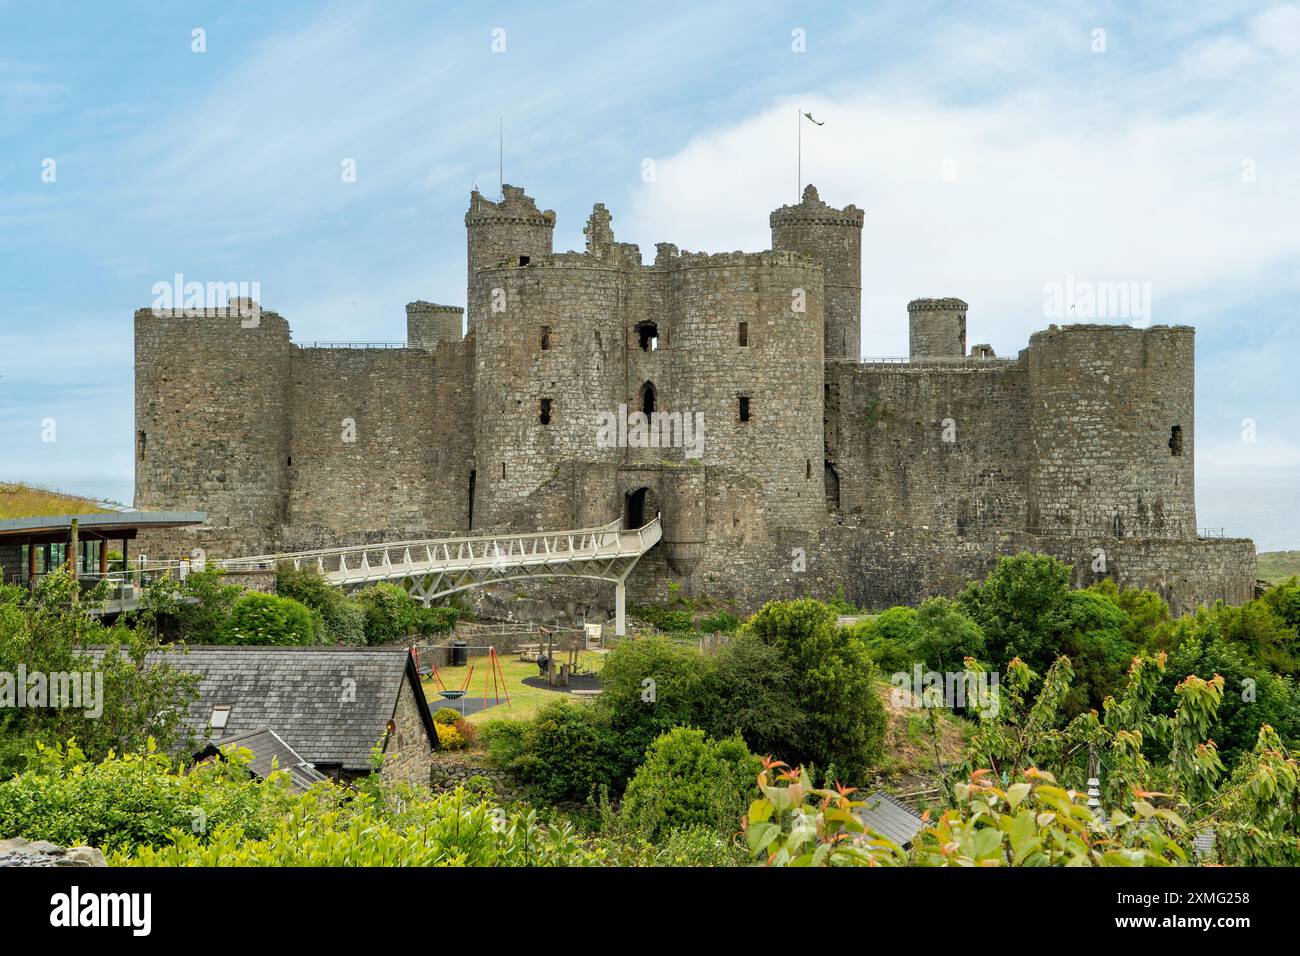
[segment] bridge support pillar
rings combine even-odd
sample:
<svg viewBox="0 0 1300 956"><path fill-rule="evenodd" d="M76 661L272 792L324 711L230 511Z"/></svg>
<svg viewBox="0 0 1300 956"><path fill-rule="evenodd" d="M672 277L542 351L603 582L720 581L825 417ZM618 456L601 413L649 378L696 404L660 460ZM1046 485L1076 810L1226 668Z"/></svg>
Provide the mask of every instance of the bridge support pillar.
<svg viewBox="0 0 1300 956"><path fill-rule="evenodd" d="M616 597L615 618L616 636L622 637L626 635L626 616L625 612L626 594L625 584L624 580L619 580L616 584Z"/></svg>

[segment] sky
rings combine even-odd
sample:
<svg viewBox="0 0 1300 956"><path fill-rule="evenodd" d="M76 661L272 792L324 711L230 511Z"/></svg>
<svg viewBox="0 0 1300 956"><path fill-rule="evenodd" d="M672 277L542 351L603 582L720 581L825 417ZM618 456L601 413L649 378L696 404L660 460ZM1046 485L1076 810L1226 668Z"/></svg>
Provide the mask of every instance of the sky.
<svg viewBox="0 0 1300 956"><path fill-rule="evenodd" d="M258 282L261 304L288 318L296 341L402 341L405 303L419 299L460 306L465 299L464 213L471 187L496 195L500 123L504 177L557 212L556 250L583 248L582 228L595 201L609 206L617 239L639 243L648 261L659 241L697 252L768 248L770 209L797 200L796 111L810 111L823 126L803 125L801 168L827 202L863 208L863 355L905 355L908 300L957 295L969 303L970 338L1010 357L1051 321L1045 291L1068 283L1130 283L1149 294L1149 310L1097 320L1197 327L1197 487L1214 500L1209 517L1259 512L1240 532L1268 535L1269 515L1290 503L1291 525L1277 545L1300 548L1299 374L1300 318L1300 4L1290 3L740 3L470 3L0 2L0 479L19 478L130 502L132 479L132 311L152 304L157 281Z"/></svg>

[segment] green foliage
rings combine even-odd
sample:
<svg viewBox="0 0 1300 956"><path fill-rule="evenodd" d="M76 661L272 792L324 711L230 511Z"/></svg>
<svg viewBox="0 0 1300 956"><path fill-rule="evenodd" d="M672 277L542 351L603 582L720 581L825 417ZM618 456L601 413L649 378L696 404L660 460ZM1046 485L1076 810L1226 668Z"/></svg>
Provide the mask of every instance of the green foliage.
<svg viewBox="0 0 1300 956"><path fill-rule="evenodd" d="M462 719L462 715L456 710L450 707L442 707L433 713L433 721L438 724L454 725L458 720Z"/></svg>
<svg viewBox="0 0 1300 956"><path fill-rule="evenodd" d="M806 718L797 695L794 669L776 646L766 644L753 633L740 633L726 642L708 662L699 726L718 739L739 734L755 753L772 753L785 750L790 741L804 738Z"/></svg>
<svg viewBox="0 0 1300 956"><path fill-rule="evenodd" d="M624 825L649 841L658 842L674 830L699 826L730 834L743 810L761 764L738 736L717 741L706 737L702 731L679 727L668 732L653 742L627 788L621 809Z"/></svg>
<svg viewBox="0 0 1300 956"><path fill-rule="evenodd" d="M1287 628L1294 632L1300 633L1300 578L1293 577L1288 580L1274 586L1264 593L1262 600L1265 604Z"/></svg>
<svg viewBox="0 0 1300 956"><path fill-rule="evenodd" d="M159 646L150 628L106 625L90 613L95 595L84 593L67 573L55 573L40 579L34 591L0 585L0 671L16 676L21 665L28 675L82 674L82 707L0 707L0 777L21 770L38 742L50 743L77 738L83 751L95 760L113 751L138 750L151 735L163 746L170 746L184 737L180 718L193 695L197 678L146 658ZM88 644L104 647L98 661L84 650ZM93 699L102 680L102 700L97 708Z"/></svg>
<svg viewBox="0 0 1300 956"><path fill-rule="evenodd" d="M604 716L595 707L557 700L544 706L531 721L522 722L519 729L504 730L502 721L491 724L485 730L489 752L499 764L509 770L539 798L548 802L589 800L598 784L624 779L615 736Z"/></svg>
<svg viewBox="0 0 1300 956"><path fill-rule="evenodd" d="M50 748L40 747L27 771L0 784L0 833L69 846L87 844L109 851L115 848L166 845L176 830L193 834L197 843L207 840L215 826L238 825L252 836L264 836L294 799L285 774L275 773L265 784L255 779L244 768L251 755L247 750L230 753L227 760L207 761L188 772L157 750L152 739L139 751L90 763L75 742Z"/></svg>
<svg viewBox="0 0 1300 956"><path fill-rule="evenodd" d="M290 598L250 591L240 597L219 636L217 643L228 644L271 646L309 645L315 642L316 629L311 612L305 606Z"/></svg>
<svg viewBox="0 0 1300 956"><path fill-rule="evenodd" d="M709 707L705 700L707 661L696 648L679 644L662 637L649 637L621 643L607 655L601 674L602 692L594 703L611 735L617 758L617 771L609 778L593 778L593 782L625 782L640 764L648 747L657 737L677 726L698 726L702 715Z"/></svg>
<svg viewBox="0 0 1300 956"><path fill-rule="evenodd" d="M391 643L413 635L430 637L450 632L461 616L460 610L454 607L425 608L402 588L394 584L380 583L358 590L353 599L363 609L365 641L371 645Z"/></svg>
<svg viewBox="0 0 1300 956"><path fill-rule="evenodd" d="M758 779L758 798L752 802L742 823L746 844L753 859L768 866L784 867L825 866L897 866L906 864L906 855L900 847L884 836L867 830L858 815L865 802L850 799L853 788L815 788L807 771L800 768L792 770L780 761L765 759Z"/></svg>
<svg viewBox="0 0 1300 956"><path fill-rule="evenodd" d="M872 618L858 623L851 628L852 634L863 642L869 655L883 674L890 674L908 670L915 660L910 650L913 640L917 611L911 607L897 606L889 609Z"/></svg>
<svg viewBox="0 0 1300 956"><path fill-rule="evenodd" d="M827 766L833 763L849 781L861 780L882 754L887 715L875 687L877 672L864 644L847 630L836 626L836 613L826 605L807 598L794 601L767 603L745 626L741 633L750 633L777 650L793 670L793 690L803 712L799 737L788 742L789 750L801 763Z"/></svg>
<svg viewBox="0 0 1300 956"><path fill-rule="evenodd" d="M694 630L694 615L689 609L675 609L653 605L631 605L628 609L629 614L652 625L662 631L672 633L690 632Z"/></svg>
<svg viewBox="0 0 1300 956"><path fill-rule="evenodd" d="M989 662L999 668L1017 656L1033 669L1045 669L1053 659L1061 639L1070 628L1070 566L1048 555L1024 553L1000 557L994 571L982 582L970 582L958 598L962 608L983 630Z"/></svg>
<svg viewBox="0 0 1300 956"><path fill-rule="evenodd" d="M508 813L485 798L469 794L463 789L434 796L401 785L352 792L346 800L336 799L334 790L297 799L264 836L256 836L240 824L221 823L205 840L185 832L175 833L172 845L115 853L110 861L115 865L170 866L561 866L601 865L605 851L585 846L570 824L544 824L534 810Z"/></svg>
<svg viewBox="0 0 1300 956"><path fill-rule="evenodd" d="M732 633L738 629L741 622L736 616L724 611L717 611L704 616L699 623L699 630L705 633Z"/></svg>
<svg viewBox="0 0 1300 956"><path fill-rule="evenodd" d="M1105 698L1121 686L1133 656L1138 650L1138 645L1129 637L1134 633L1130 617L1117 603L1106 596L1081 589L1069 593L1065 601L1066 617L1056 652L1068 655L1073 666L1074 678L1070 693L1063 706L1064 713L1069 716L1100 708Z"/></svg>
<svg viewBox="0 0 1300 956"><path fill-rule="evenodd" d="M294 569L290 563L282 563L277 568L276 591L279 596L295 600L310 609L314 616L318 643L327 644L362 645L366 643L364 609L345 595L342 589L329 584L315 568Z"/></svg>
<svg viewBox="0 0 1300 956"><path fill-rule="evenodd" d="M167 575L145 587L142 596L142 615L148 624L157 626L163 632L194 644L221 644L231 614L243 590L240 586L224 583L224 570L214 568L189 573L184 580Z"/></svg>

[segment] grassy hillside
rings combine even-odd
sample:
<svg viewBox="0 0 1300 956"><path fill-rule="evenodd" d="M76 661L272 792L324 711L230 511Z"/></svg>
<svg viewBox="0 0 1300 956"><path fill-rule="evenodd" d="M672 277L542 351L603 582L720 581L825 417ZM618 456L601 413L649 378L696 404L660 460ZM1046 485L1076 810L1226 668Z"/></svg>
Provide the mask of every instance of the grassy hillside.
<svg viewBox="0 0 1300 956"><path fill-rule="evenodd" d="M56 515L105 513L105 509L97 507L93 501L39 487L18 483L0 483L0 519Z"/></svg>
<svg viewBox="0 0 1300 956"><path fill-rule="evenodd" d="M1257 577L1272 584L1300 575L1300 551L1285 551L1281 552L1268 552L1257 554Z"/></svg>

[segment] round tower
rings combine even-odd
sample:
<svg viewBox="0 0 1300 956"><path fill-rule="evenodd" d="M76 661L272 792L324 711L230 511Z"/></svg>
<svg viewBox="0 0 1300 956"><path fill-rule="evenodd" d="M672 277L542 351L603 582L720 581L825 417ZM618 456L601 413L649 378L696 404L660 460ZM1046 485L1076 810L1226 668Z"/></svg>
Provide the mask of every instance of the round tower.
<svg viewBox="0 0 1300 956"><path fill-rule="evenodd" d="M909 322L909 352L911 361L916 362L962 358L966 355L968 303L958 298L940 298L936 299L915 299L908 304Z"/></svg>
<svg viewBox="0 0 1300 956"><path fill-rule="evenodd" d="M555 215L552 210L540 211L533 199L525 194L522 187L503 185L503 198L497 203L482 196L477 189L472 191L470 205L465 217L468 252L468 283L472 287L475 273L484 268L496 268L509 265L526 265L531 259L551 255ZM473 322L478 316L470 305L470 318Z"/></svg>
<svg viewBox="0 0 1300 956"><path fill-rule="evenodd" d="M1196 533L1194 489L1194 332L1188 327L1156 327L1149 329L1107 325L1071 325L1034 333L1027 351L1030 421L1028 524L1031 531L1051 535L1092 535L1108 537L1193 538Z"/></svg>
<svg viewBox="0 0 1300 956"><path fill-rule="evenodd" d="M813 256L823 263L825 279L825 308L824 353L826 359L839 358L858 360L861 349L861 238L865 213L852 204L839 210L821 201L816 188L810 184L805 189L800 204L782 206L770 214L773 250L796 252Z"/></svg>
<svg viewBox="0 0 1300 956"><path fill-rule="evenodd" d="M407 343L410 348L433 349L442 342L459 342L462 337L463 308L452 306L438 305L424 301L416 301L407 305Z"/></svg>

